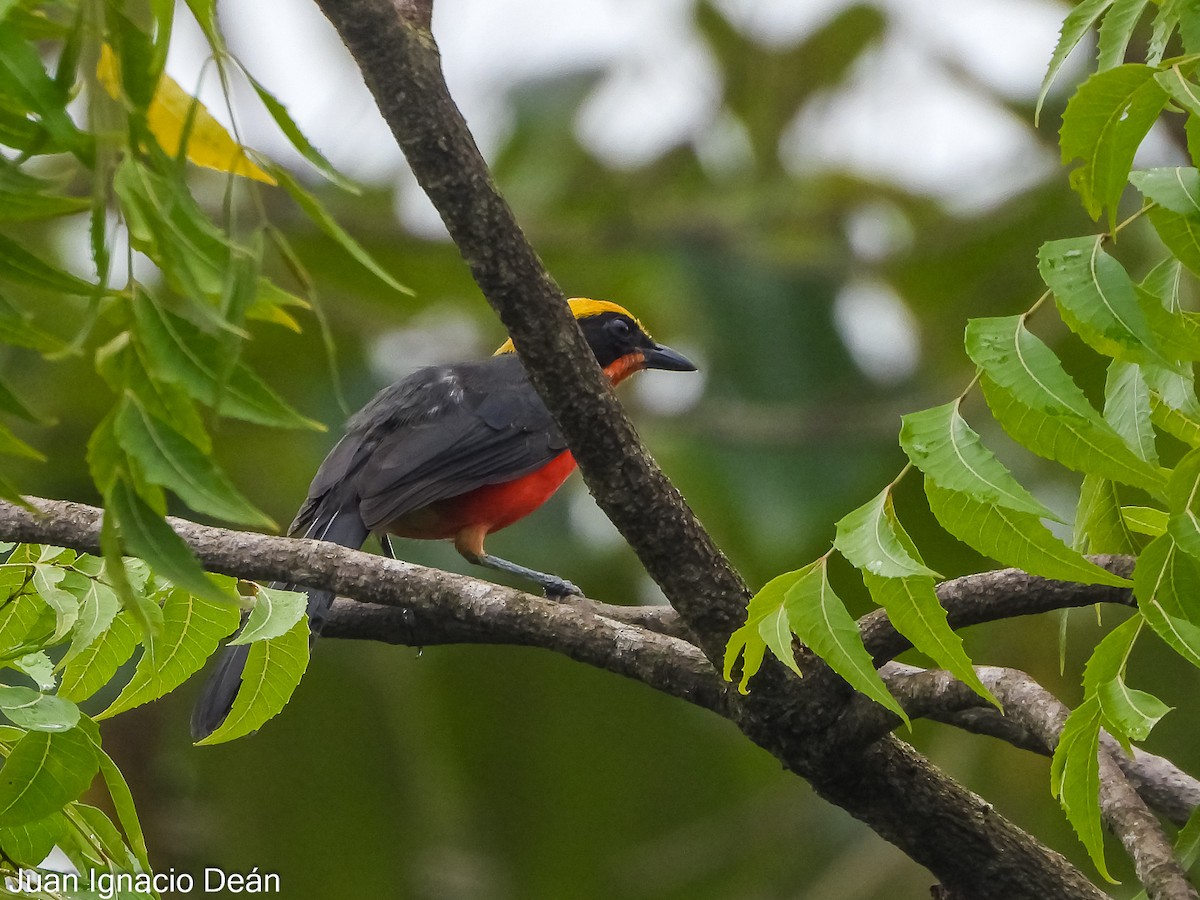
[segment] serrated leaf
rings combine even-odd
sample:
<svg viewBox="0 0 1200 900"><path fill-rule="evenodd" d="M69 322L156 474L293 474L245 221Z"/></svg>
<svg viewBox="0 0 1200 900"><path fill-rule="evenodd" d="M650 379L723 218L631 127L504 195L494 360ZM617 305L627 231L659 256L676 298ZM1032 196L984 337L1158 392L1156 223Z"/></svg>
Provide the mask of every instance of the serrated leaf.
<svg viewBox="0 0 1200 900"><path fill-rule="evenodd" d="M0 235L0 274L5 280L28 287L59 293L79 295L90 295L96 292L95 286L45 262L10 238Z"/></svg>
<svg viewBox="0 0 1200 900"><path fill-rule="evenodd" d="M1170 36L1178 25L1180 17L1179 0L1162 0L1153 20L1150 38L1146 50L1146 62L1153 66L1158 66L1162 61Z"/></svg>
<svg viewBox="0 0 1200 900"><path fill-rule="evenodd" d="M1096 646L1084 667L1083 687L1085 700L1093 697L1102 685L1124 674L1129 656L1143 624L1143 619L1135 615L1127 619L1107 634Z"/></svg>
<svg viewBox="0 0 1200 900"><path fill-rule="evenodd" d="M982 384L986 399L998 421L1012 437L1032 451L1080 472L1095 474L1161 494L1167 477L1160 469L1138 458L1093 408L1050 349L1026 329L1020 316L971 320L967 326L966 349L972 360L984 370Z"/></svg>
<svg viewBox="0 0 1200 900"><path fill-rule="evenodd" d="M842 518L836 525L837 531L835 546L843 556L859 569L883 577L902 577L912 575L941 577L922 563L918 554L912 552L899 535L904 531L895 514L890 485L870 501Z"/></svg>
<svg viewBox="0 0 1200 900"><path fill-rule="evenodd" d="M1185 110L1193 115L1200 114L1200 87L1193 82L1189 81L1182 69L1179 65L1174 65L1156 74L1156 80L1168 93L1173 101L1177 103Z"/></svg>
<svg viewBox="0 0 1200 900"><path fill-rule="evenodd" d="M63 840L68 828L67 819L60 813L55 813L36 822L11 827L0 827L0 848L6 857L18 865L28 867L35 867L41 864L59 842Z"/></svg>
<svg viewBox="0 0 1200 900"><path fill-rule="evenodd" d="M25 592L7 599L0 608L0 651L13 651L26 640L45 607L44 603L34 595Z"/></svg>
<svg viewBox="0 0 1200 900"><path fill-rule="evenodd" d="M1200 628L1195 623L1200 617L1200 610L1195 609L1200 600L1200 564L1181 550L1170 535L1166 534L1152 541L1139 557L1133 575L1134 595L1145 620L1164 642L1194 666L1200 667Z"/></svg>
<svg viewBox="0 0 1200 900"><path fill-rule="evenodd" d="M81 728L89 738L99 763L99 771L104 780L123 831L143 871L152 871L148 857L148 853L144 835L136 810L132 794L118 767L101 747L98 730L93 722L85 718L81 723Z"/></svg>
<svg viewBox="0 0 1200 900"><path fill-rule="evenodd" d="M1098 70L1104 70L1121 65L1125 60L1125 56L1130 39L1147 6L1148 0L1115 0L1099 28L1098 52Z"/></svg>
<svg viewBox="0 0 1200 900"><path fill-rule="evenodd" d="M1151 420L1150 392L1140 368L1135 364L1114 360L1109 366L1105 389L1104 419L1125 442L1138 458L1153 465L1158 465L1155 437Z"/></svg>
<svg viewBox="0 0 1200 900"><path fill-rule="evenodd" d="M71 701L78 702L85 700L110 681L122 665L130 659L137 645L138 631L131 621L131 613L126 611L118 614L109 627L95 640L68 660L62 672L58 695Z"/></svg>
<svg viewBox="0 0 1200 900"><path fill-rule="evenodd" d="M1200 274L1200 219L1192 215L1183 215L1160 206L1154 206L1149 209L1147 216L1162 242L1181 263L1195 274Z"/></svg>
<svg viewBox="0 0 1200 900"><path fill-rule="evenodd" d="M304 592L282 590L256 584L257 594L256 602L241 631L229 644L234 645L275 638L289 631L297 622L306 617L308 597Z"/></svg>
<svg viewBox="0 0 1200 900"><path fill-rule="evenodd" d="M798 675L802 674L796 662L793 647L793 637L788 621L788 613L786 607L782 606L762 618L758 623L758 632L766 646L776 657Z"/></svg>
<svg viewBox="0 0 1200 900"><path fill-rule="evenodd" d="M793 633L854 688L898 715L906 725L910 724L906 713L884 685L862 640L857 624L827 580L827 560L823 558L799 571L798 576L784 594L784 601Z"/></svg>
<svg viewBox="0 0 1200 900"><path fill-rule="evenodd" d="M728 640L724 656L723 676L726 681L732 681L733 671L740 655L742 659L742 671L738 686L739 693L744 694L748 693L748 681L760 669L766 650L766 645L758 631L757 622L753 625L747 623L733 632Z"/></svg>
<svg viewBox="0 0 1200 900"><path fill-rule="evenodd" d="M412 295L413 291L400 283L388 272L343 228L339 225L312 194L306 190L285 170L276 167L273 171L280 184L316 225L328 236L336 242L363 267L374 275L390 288L400 293Z"/></svg>
<svg viewBox="0 0 1200 900"><path fill-rule="evenodd" d="M1148 507L1126 506L1120 510L1123 519L1128 527L1137 533L1154 537L1158 537L1166 533L1168 522L1168 515L1165 511Z"/></svg>
<svg viewBox="0 0 1200 900"><path fill-rule="evenodd" d="M1168 531L1182 550L1200 561L1200 450L1192 450L1178 463L1171 477L1168 489L1170 512Z"/></svg>
<svg viewBox="0 0 1200 900"><path fill-rule="evenodd" d="M1103 236L1089 236L1047 242L1038 250L1039 273L1053 293L1064 322L1092 348L1107 356L1137 360L1149 358L1167 363L1138 304L1133 282L1120 264L1102 249Z"/></svg>
<svg viewBox="0 0 1200 900"><path fill-rule="evenodd" d="M288 112L285 106L255 78L243 70L247 79L276 124L288 139L292 146L328 180L342 189L354 194L361 193L357 185L339 173L305 136Z"/></svg>
<svg viewBox="0 0 1200 900"><path fill-rule="evenodd" d="M197 400L215 408L222 414L258 424L280 427L324 430L324 426L299 414L281 399L242 363L237 364L222 378L224 350L212 337L139 295L133 301L138 327L138 335L147 351L147 361L153 367L155 378L180 384Z"/></svg>
<svg viewBox="0 0 1200 900"><path fill-rule="evenodd" d="M1038 120L1042 106L1052 84L1070 53L1112 4L1114 0L1084 0L1069 11L1064 20L1036 101L1035 112L1035 124Z"/></svg>
<svg viewBox="0 0 1200 900"><path fill-rule="evenodd" d="M236 605L227 601L214 602L176 589L169 592L162 606L164 623L163 631L154 642L152 651L143 655L130 681L107 709L95 716L96 721L108 718L158 698L176 688L201 667L218 646L220 641L236 629L240 620L240 611Z"/></svg>
<svg viewBox="0 0 1200 900"><path fill-rule="evenodd" d="M958 400L947 404L903 416L900 437L900 444L914 465L930 479L945 488L970 494L983 500L1040 517L1058 521L1058 517L1029 493L982 443L977 433L968 425L960 414Z"/></svg>
<svg viewBox="0 0 1200 900"><path fill-rule="evenodd" d="M1080 195L1087 213L1096 220L1107 207L1111 228L1116 225L1116 210L1138 147L1168 100L1168 94L1155 79L1156 70L1148 65L1129 64L1093 74L1077 91L1068 103L1064 113L1060 136L1063 164L1080 157L1084 163L1072 172L1070 178L1072 186Z"/></svg>
<svg viewBox="0 0 1200 900"><path fill-rule="evenodd" d="M943 528L975 550L1002 563L1042 577L1083 583L1128 586L1130 582L1095 565L1061 542L1035 516L980 501L968 495L944 489L926 479L925 488L931 510Z"/></svg>
<svg viewBox="0 0 1200 900"><path fill-rule="evenodd" d="M1195 217L1200 216L1200 171L1192 167L1163 167L1135 171L1130 174L1130 182L1148 199L1171 211L1181 215Z"/></svg>
<svg viewBox="0 0 1200 900"><path fill-rule="evenodd" d="M1138 301L1159 344L1170 359L1184 361L1200 361L1200 314L1184 311L1179 304L1179 292L1181 265L1177 260L1170 258L1155 266L1137 287Z"/></svg>
<svg viewBox="0 0 1200 900"><path fill-rule="evenodd" d="M39 564L34 567L31 585L39 598L54 610L56 617L56 625L53 633L47 643L54 644L67 635L74 626L79 614L79 603L72 594L60 587L60 582L67 576L64 570L54 565Z"/></svg>
<svg viewBox="0 0 1200 900"><path fill-rule="evenodd" d="M218 603L225 602L224 597L205 573L188 547L159 514L141 499L124 478L118 477L113 483L107 495L106 516L114 516L120 530L121 539L130 554L145 560L156 572L184 590Z"/></svg>
<svg viewBox="0 0 1200 900"><path fill-rule="evenodd" d="M64 343L58 338L33 324L31 316L0 293L0 341L36 350L42 353L57 353L64 349Z"/></svg>
<svg viewBox="0 0 1200 900"><path fill-rule="evenodd" d="M120 407L114 423L115 435L123 450L140 464L144 475L149 481L169 488L196 511L230 521L273 529L277 527L273 521L255 508L238 490L210 456L165 422L152 416L135 398L127 397Z"/></svg>
<svg viewBox="0 0 1200 900"><path fill-rule="evenodd" d="M39 690L46 692L53 691L57 684L53 669L53 664L48 655L43 651L38 650L26 654L12 661L11 665L25 674L35 683Z"/></svg>
<svg viewBox="0 0 1200 900"><path fill-rule="evenodd" d="M898 578L885 578L863 572L863 579L874 601L885 609L892 624L915 648L969 686L982 697L999 708L999 702L982 683L963 647L961 638L948 624L946 612L937 597L934 578L925 576L913 576Z"/></svg>
<svg viewBox="0 0 1200 900"><path fill-rule="evenodd" d="M286 633L274 639L252 642L242 677L241 686L230 712L220 727L196 744L207 745L225 742L252 732L283 709L299 682L307 666L309 657L309 626L306 618L298 622Z"/></svg>
<svg viewBox="0 0 1200 900"><path fill-rule="evenodd" d="M68 91L50 78L34 45L23 38L15 28L0 28L0 82L17 97L24 108L37 114L38 123L61 149L79 153L83 152L85 140L67 113Z"/></svg>
<svg viewBox="0 0 1200 900"><path fill-rule="evenodd" d="M57 217L76 214L86 210L90 207L90 199L53 194L35 193L22 193L0 190L0 222L46 221Z"/></svg>
<svg viewBox="0 0 1200 900"><path fill-rule="evenodd" d="M85 843L100 847L104 855L120 869L127 869L134 858L127 847L119 830L102 809L75 801L67 808L82 834ZM105 865L106 859L96 859L96 863Z"/></svg>
<svg viewBox="0 0 1200 900"><path fill-rule="evenodd" d="M17 743L0 769L0 820L8 827L32 823L62 809L67 803L76 799L89 787L98 770L98 762L87 737L76 728L56 734L31 730Z"/></svg>
<svg viewBox="0 0 1200 900"><path fill-rule="evenodd" d="M1121 677L1116 677L1099 688L1098 695L1106 722L1116 731L1134 741L1144 741L1157 723L1172 709L1157 698L1146 692L1130 688Z"/></svg>
<svg viewBox="0 0 1200 900"><path fill-rule="evenodd" d="M25 687L0 685L0 710L13 724L30 730L44 732L64 732L74 727L79 719L79 710L73 703L59 696L39 692Z"/></svg>
<svg viewBox="0 0 1200 900"><path fill-rule="evenodd" d="M96 578L83 577L72 573L74 578L68 576L63 586L79 600L79 616L72 634L71 645L59 664L60 668L70 663L111 627L120 609L120 601L112 587Z"/></svg>
<svg viewBox="0 0 1200 900"><path fill-rule="evenodd" d="M1051 778L1052 794L1058 798L1070 823L1084 845L1099 873L1111 883L1116 883L1107 870L1104 855L1099 800L1099 734L1101 723L1101 712L1099 701L1093 698L1086 701L1070 714L1064 726L1052 759Z"/></svg>
<svg viewBox="0 0 1200 900"><path fill-rule="evenodd" d="M1136 554L1138 545L1130 531L1120 511L1120 503L1114 482L1089 474L1083 479L1076 516L1072 547L1081 553L1091 553Z"/></svg>

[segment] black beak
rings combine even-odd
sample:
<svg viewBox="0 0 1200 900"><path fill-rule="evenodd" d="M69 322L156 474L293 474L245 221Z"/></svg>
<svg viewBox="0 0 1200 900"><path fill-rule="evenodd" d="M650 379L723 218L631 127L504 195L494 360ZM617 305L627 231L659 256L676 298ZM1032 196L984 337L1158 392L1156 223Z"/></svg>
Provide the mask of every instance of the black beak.
<svg viewBox="0 0 1200 900"><path fill-rule="evenodd" d="M677 351L662 345L656 344L651 348L643 351L644 367L648 369L656 369L672 371L697 371L697 366Z"/></svg>

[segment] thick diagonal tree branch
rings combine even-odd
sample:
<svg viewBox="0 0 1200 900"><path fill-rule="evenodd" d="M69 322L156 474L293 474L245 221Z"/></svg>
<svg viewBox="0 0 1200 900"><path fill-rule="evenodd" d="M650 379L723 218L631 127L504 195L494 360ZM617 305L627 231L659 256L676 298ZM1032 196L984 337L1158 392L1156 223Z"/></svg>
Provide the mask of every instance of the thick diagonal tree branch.
<svg viewBox="0 0 1200 900"><path fill-rule="evenodd" d="M446 87L430 25L431 3L387 0L316 0L347 46L421 186L433 202L483 292L508 329L532 381L569 442L591 491L682 617L697 645L715 666L720 663L728 636L744 619L747 588L647 453L589 352L561 294L521 232L512 213L494 187L488 169ZM768 662L757 675L753 694L732 704L733 719L745 734L834 801L934 871L948 888L979 897L1100 896L1072 866L999 816L979 816L982 802L891 736L864 751L850 768L843 753L819 739L824 728L839 716L851 691L811 654L805 653L803 686L781 666Z"/></svg>

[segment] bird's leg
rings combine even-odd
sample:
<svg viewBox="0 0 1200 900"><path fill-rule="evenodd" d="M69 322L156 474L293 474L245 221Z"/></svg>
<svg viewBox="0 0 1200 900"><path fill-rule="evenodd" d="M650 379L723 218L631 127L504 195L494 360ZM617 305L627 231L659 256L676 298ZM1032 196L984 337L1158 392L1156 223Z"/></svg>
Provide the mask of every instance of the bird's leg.
<svg viewBox="0 0 1200 900"><path fill-rule="evenodd" d="M454 543L456 550L471 563L516 575L541 586L547 598L560 599L574 595L583 597L583 592L574 584L555 575L538 571L489 554L484 550L483 543L488 531L488 526L484 525L466 527L455 536Z"/></svg>
<svg viewBox="0 0 1200 900"><path fill-rule="evenodd" d="M583 596L583 592L571 582L553 574L538 571L490 554L483 554L477 558L469 560L475 564L516 575L541 586L549 599L561 599L574 595Z"/></svg>

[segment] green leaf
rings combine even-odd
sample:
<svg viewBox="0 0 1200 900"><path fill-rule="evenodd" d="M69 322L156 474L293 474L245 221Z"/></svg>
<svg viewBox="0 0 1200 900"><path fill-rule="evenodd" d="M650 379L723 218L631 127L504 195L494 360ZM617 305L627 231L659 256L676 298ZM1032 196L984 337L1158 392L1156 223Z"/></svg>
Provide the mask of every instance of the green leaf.
<svg viewBox="0 0 1200 900"><path fill-rule="evenodd" d="M913 576L898 578L885 578L864 572L863 579L874 601L885 609L892 624L919 651L969 686L981 696L998 707L1000 703L982 683L963 647L961 638L948 624L946 612L937 597L934 578L926 576Z"/></svg>
<svg viewBox="0 0 1200 900"><path fill-rule="evenodd" d="M240 612L237 606L227 601L212 602L177 589L169 592L163 605L164 627L162 633L154 642L152 650L143 655L131 679L114 702L103 712L94 717L98 720L108 718L153 700L173 690L202 667L222 639L232 633L240 622Z"/></svg>
<svg viewBox="0 0 1200 900"><path fill-rule="evenodd" d="M1135 364L1114 360L1109 367L1105 389L1104 419L1121 437L1138 458L1150 464L1157 465L1158 459L1151 417L1150 392L1140 368Z"/></svg>
<svg viewBox="0 0 1200 900"><path fill-rule="evenodd" d="M1133 576L1134 594L1145 620L1164 642L1193 665L1200 667L1200 628L1195 624L1200 618L1200 611L1195 608L1200 601L1200 564L1180 549L1171 535L1167 534L1152 541L1138 559Z"/></svg>
<svg viewBox="0 0 1200 900"><path fill-rule="evenodd" d="M1057 539L1035 516L983 502L961 492L949 491L926 479L925 488L931 510L943 528L975 550L1002 563L1042 577L1083 583L1128 586L1128 581L1093 564Z"/></svg>
<svg viewBox="0 0 1200 900"><path fill-rule="evenodd" d="M1160 206L1155 206L1148 211L1147 215L1159 237L1170 252L1194 274L1200 274L1200 219L1192 215L1182 215Z"/></svg>
<svg viewBox="0 0 1200 900"><path fill-rule="evenodd" d="M266 109L293 147L327 179L340 188L354 194L360 193L358 186L338 172L333 166L312 144L301 131L288 112L285 106L256 79L243 69L245 75Z"/></svg>
<svg viewBox="0 0 1200 900"><path fill-rule="evenodd" d="M1125 56L1130 39L1147 5L1148 0L1115 0L1099 29L1099 46L1098 69L1103 70L1121 65L1125 60Z"/></svg>
<svg viewBox="0 0 1200 900"><path fill-rule="evenodd" d="M105 782L120 824L143 871L148 872L152 871L144 835L136 810L132 794L121 772L111 758L101 748L98 730L93 722L85 718L80 725L90 739L98 760L100 772Z"/></svg>
<svg viewBox="0 0 1200 900"><path fill-rule="evenodd" d="M1064 322L1097 352L1116 358L1141 359L1148 358L1167 363L1139 306L1133 283L1121 264L1102 250L1103 236L1089 236L1048 242L1039 249L1039 273L1053 293Z"/></svg>
<svg viewBox="0 0 1200 900"><path fill-rule="evenodd" d="M60 813L56 813L36 822L17 826L0 828L0 847L6 857L18 865L32 868L40 865L50 853L64 838L69 827L65 816Z"/></svg>
<svg viewBox="0 0 1200 900"><path fill-rule="evenodd" d="M788 614L786 606L782 605L764 617L758 622L758 631L765 644L775 656L798 675L802 674L795 660L793 645L793 636L788 621Z"/></svg>
<svg viewBox="0 0 1200 900"><path fill-rule="evenodd" d="M79 603L79 616L72 634L71 646L60 662L60 668L70 663L111 627L120 609L120 601L112 587L96 578L91 578L72 573L64 580L63 587L74 595Z"/></svg>
<svg viewBox="0 0 1200 900"><path fill-rule="evenodd" d="M147 359L157 379L179 384L197 400L215 408L221 414L268 426L324 430L324 426L299 414L281 399L242 363L236 363L225 376L225 351L217 341L186 321L167 312L139 293L134 299L133 304L138 325L138 336L147 351Z"/></svg>
<svg viewBox="0 0 1200 900"><path fill-rule="evenodd" d="M42 693L28 688L16 686L0 686L0 711L14 724L20 727L41 732L64 732L74 727L79 719L79 710L73 703L61 697Z"/></svg>
<svg viewBox="0 0 1200 900"><path fill-rule="evenodd" d="M1042 106L1052 84L1070 53L1112 4L1114 0L1084 0L1071 10L1065 18L1045 76L1037 98L1035 110L1035 124L1038 120Z"/></svg>
<svg viewBox="0 0 1200 900"><path fill-rule="evenodd" d="M1123 675L1133 646L1140 633L1143 619L1135 614L1110 631L1097 645L1084 667L1083 687L1085 699L1090 699L1098 693L1100 687L1113 679Z"/></svg>
<svg viewBox="0 0 1200 900"><path fill-rule="evenodd" d="M1161 62L1164 55L1169 38L1179 23L1180 17L1179 0L1161 0L1158 10L1153 20L1151 36L1146 49L1146 62L1153 66L1158 66Z"/></svg>
<svg viewBox="0 0 1200 900"><path fill-rule="evenodd" d="M1188 80L1180 65L1175 65L1156 74L1156 80L1169 94L1171 99L1178 104L1185 110L1193 115L1200 114L1200 86Z"/></svg>
<svg viewBox="0 0 1200 900"><path fill-rule="evenodd" d="M9 222L44 221L61 216L71 215L87 210L91 204L89 199L42 193L20 193L0 190L0 222Z"/></svg>
<svg viewBox="0 0 1200 900"><path fill-rule="evenodd" d="M116 616L109 628L85 648L68 660L61 677L59 696L78 703L88 698L111 680L121 666L130 659L137 645L138 631L131 621L131 612L123 611Z"/></svg>
<svg viewBox="0 0 1200 900"><path fill-rule="evenodd" d="M1058 517L1031 495L981 442L978 434L970 428L959 412L959 401L903 416L900 437L900 444L914 465L930 479L944 488L969 494L982 500L1036 516L1058 521Z"/></svg>
<svg viewBox="0 0 1200 900"><path fill-rule="evenodd" d="M309 630L306 618L299 621L286 633L277 638L252 642L243 674L241 686L228 717L216 731L197 743L207 745L225 742L252 732L283 709L299 682L307 666L309 657Z"/></svg>
<svg viewBox="0 0 1200 900"><path fill-rule="evenodd" d="M48 264L6 236L0 235L0 274L5 279L16 284L59 293L82 295L90 295L96 293L96 286Z"/></svg>
<svg viewBox="0 0 1200 900"><path fill-rule="evenodd" d="M361 265L392 289L403 294L412 295L413 291L400 283L389 273L351 236L339 225L312 194L306 190L283 167L272 167L272 173L293 199L317 226L337 243Z"/></svg>
<svg viewBox="0 0 1200 900"><path fill-rule="evenodd" d="M739 693L748 694L748 681L760 669L766 650L766 645L758 631L758 623L750 624L749 622L732 633L725 649L723 673L725 680L732 681L733 671L739 657L743 658L742 672L738 687Z"/></svg>
<svg viewBox="0 0 1200 900"><path fill-rule="evenodd" d="M1052 759L1051 778L1052 794L1058 798L1070 823L1083 843L1100 874L1111 883L1116 883L1108 872L1105 863L1099 801L1099 733L1101 725L1101 711L1098 699L1089 699L1071 713L1065 724Z"/></svg>
<svg viewBox="0 0 1200 900"><path fill-rule="evenodd" d="M1130 182L1148 199L1171 211L1184 216L1195 217L1200 216L1200 171L1192 167L1165 167L1131 172Z"/></svg>
<svg viewBox="0 0 1200 900"><path fill-rule="evenodd" d="M35 731L28 732L15 746L0 770L0 820L8 827L32 823L62 809L67 803L76 799L89 787L98 770L98 762L87 737L76 728L57 734Z"/></svg>
<svg viewBox="0 0 1200 900"><path fill-rule="evenodd" d="M38 596L55 611L56 619L56 627L47 644L55 643L67 635L74 626L79 614L79 603L73 595L59 586L67 574L64 570L54 565L35 565L31 585Z"/></svg>
<svg viewBox="0 0 1200 900"><path fill-rule="evenodd" d="M34 595L23 592L17 595L12 596L0 606L0 651L11 651L17 648L26 640L45 607L43 603Z"/></svg>
<svg viewBox="0 0 1200 900"><path fill-rule="evenodd" d="M124 451L139 462L148 481L170 488L194 510L230 521L274 529L275 523L257 509L242 495L209 455L165 422L152 416L135 398L127 397L120 407L114 424L116 437Z"/></svg>
<svg viewBox="0 0 1200 900"><path fill-rule="evenodd" d="M1165 534L1168 524L1168 515L1165 511L1148 507L1128 506L1120 509L1122 517L1129 529L1140 534L1156 537Z"/></svg>
<svg viewBox="0 0 1200 900"><path fill-rule="evenodd" d="M910 552L900 535L904 531L895 514L890 484L872 500L842 518L837 524L835 546L843 556L858 568L875 575L892 578L913 575L940 577L938 573L925 566L918 555Z"/></svg>
<svg viewBox="0 0 1200 900"><path fill-rule="evenodd" d="M173 584L198 596L217 602L227 601L205 573L188 547L159 514L145 503L122 477L118 477L108 491L106 515L113 515L119 527L122 540L129 553L143 559L160 575L170 580Z"/></svg>
<svg viewBox="0 0 1200 900"><path fill-rule="evenodd" d="M1181 264L1171 257L1154 267L1137 287L1139 304L1159 344L1170 359L1185 361L1200 361L1200 315L1182 310L1179 299Z"/></svg>
<svg viewBox="0 0 1200 900"><path fill-rule="evenodd" d="M100 847L104 855L120 869L128 869L134 857L127 847L120 832L105 812L98 808L76 801L69 808L73 819L82 833L85 843ZM105 864L105 859L94 860L100 864Z"/></svg>
<svg viewBox="0 0 1200 900"><path fill-rule="evenodd" d="M1074 470L1099 475L1161 494L1167 477L1160 469L1138 458L1100 416L1066 372L1052 351L1026 329L1020 316L970 320L965 341L969 356L985 371L982 380L985 396L997 420L1013 438L1037 454L1057 461Z"/></svg>
<svg viewBox="0 0 1200 900"><path fill-rule="evenodd" d="M39 689L43 691L53 691L57 684L53 669L53 664L46 652L39 650L25 654L13 661L11 665L21 671L33 680Z"/></svg>
<svg viewBox="0 0 1200 900"><path fill-rule="evenodd" d="M1130 172L1137 149L1168 100L1168 94L1155 79L1156 69L1146 65L1129 64L1093 74L1077 91L1068 103L1064 113L1060 136L1063 164L1080 157L1084 163L1070 175L1071 185L1080 195L1086 210L1096 220L1106 207L1109 211L1110 227L1115 227L1117 206Z"/></svg>
<svg viewBox="0 0 1200 900"><path fill-rule="evenodd" d="M1072 547L1081 553L1137 554L1138 543L1131 533L1121 513L1119 500L1114 483L1098 476L1089 475L1084 477L1077 509Z"/></svg>
<svg viewBox="0 0 1200 900"><path fill-rule="evenodd" d="M61 148L78 153L83 150L83 137L73 123L66 109L68 98L66 90L49 77L39 54L33 45L18 34L16 28L0 28L0 85L17 97L25 108L36 113L40 125Z"/></svg>
<svg viewBox="0 0 1200 900"><path fill-rule="evenodd" d="M1192 450L1178 463L1172 475L1168 489L1168 497L1171 512L1167 529L1181 549L1200 561L1200 450Z"/></svg>
<svg viewBox="0 0 1200 900"><path fill-rule="evenodd" d="M1142 691L1130 688L1119 675L1100 687L1098 694L1105 719L1116 731L1134 741L1144 741L1157 723L1172 709L1154 696Z"/></svg>
<svg viewBox="0 0 1200 900"><path fill-rule="evenodd" d="M228 643L234 645L275 638L289 631L297 622L306 617L308 597L304 592L282 590L256 584L257 600L239 635Z"/></svg>

